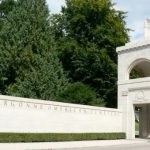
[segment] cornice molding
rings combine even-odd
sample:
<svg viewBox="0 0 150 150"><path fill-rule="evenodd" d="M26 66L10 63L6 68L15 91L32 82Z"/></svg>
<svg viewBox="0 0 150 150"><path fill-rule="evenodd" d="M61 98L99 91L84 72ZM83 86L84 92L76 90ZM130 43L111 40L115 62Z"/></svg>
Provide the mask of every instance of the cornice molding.
<svg viewBox="0 0 150 150"><path fill-rule="evenodd" d="M134 42L127 43L125 46L118 47L116 50L117 53L119 53L123 52L128 51L139 48L150 46L150 38L144 38L144 39Z"/></svg>

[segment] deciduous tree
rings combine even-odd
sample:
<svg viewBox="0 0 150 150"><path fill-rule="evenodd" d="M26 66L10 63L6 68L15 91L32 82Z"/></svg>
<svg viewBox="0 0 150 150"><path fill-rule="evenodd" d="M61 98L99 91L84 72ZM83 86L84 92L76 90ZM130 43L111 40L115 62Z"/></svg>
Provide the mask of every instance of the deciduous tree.
<svg viewBox="0 0 150 150"><path fill-rule="evenodd" d="M116 10L111 0L66 0L66 5L62 9L62 13L58 15L53 15L53 26L55 37L59 44L58 50L60 53L60 57L64 67L69 73L70 77L72 78L73 82L79 81L87 84L96 89L98 97L99 97L107 102L107 106L112 107L116 107L117 97L117 62L116 47L123 45L129 40L128 35L128 30L126 26L125 20L125 13L121 11Z"/></svg>

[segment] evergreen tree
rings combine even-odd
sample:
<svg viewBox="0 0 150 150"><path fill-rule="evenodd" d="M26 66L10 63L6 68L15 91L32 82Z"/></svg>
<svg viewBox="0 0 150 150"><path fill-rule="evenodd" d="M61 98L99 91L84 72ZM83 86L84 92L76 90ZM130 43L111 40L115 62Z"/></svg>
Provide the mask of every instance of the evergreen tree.
<svg viewBox="0 0 150 150"><path fill-rule="evenodd" d="M50 97L51 91L58 90L52 95L56 95L67 83L66 79L58 59L56 58L55 49L55 45L49 23L49 11L47 6L45 0L18 0L15 5L14 9L7 15L7 19L4 22L4 26L0 34L0 90L2 94L10 94L29 97L43 98L45 99ZM50 84L53 80L53 85L50 86ZM39 93L44 91L46 89L45 93ZM48 69L49 71L47 72L47 76L45 76ZM32 83L29 86L29 81ZM42 89L36 89L37 87ZM49 94L47 93L49 89ZM48 55L50 58L48 59ZM54 67L51 65L55 65Z"/></svg>
<svg viewBox="0 0 150 150"><path fill-rule="evenodd" d="M68 84L68 81L65 76L61 65L58 58L57 54L54 52L50 52L45 55L46 56L36 55L35 58L34 64L31 69L28 73L27 73L23 79L22 80L19 76L16 80L16 83L8 87L8 93L12 95L19 96L34 98L37 98L47 100L57 100L56 97L58 97L66 88Z"/></svg>

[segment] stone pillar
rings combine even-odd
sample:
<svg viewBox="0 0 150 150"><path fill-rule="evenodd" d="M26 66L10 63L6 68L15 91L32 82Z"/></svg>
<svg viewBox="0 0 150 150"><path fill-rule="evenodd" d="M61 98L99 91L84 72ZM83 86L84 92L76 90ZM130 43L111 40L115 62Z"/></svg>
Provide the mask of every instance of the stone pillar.
<svg viewBox="0 0 150 150"><path fill-rule="evenodd" d="M127 116L127 128L126 132L127 136L126 134L127 138L128 139L135 139L135 109L133 104L131 103L133 102L128 100Z"/></svg>
<svg viewBox="0 0 150 150"><path fill-rule="evenodd" d="M146 19L144 23L144 36L145 38L150 37L150 19Z"/></svg>

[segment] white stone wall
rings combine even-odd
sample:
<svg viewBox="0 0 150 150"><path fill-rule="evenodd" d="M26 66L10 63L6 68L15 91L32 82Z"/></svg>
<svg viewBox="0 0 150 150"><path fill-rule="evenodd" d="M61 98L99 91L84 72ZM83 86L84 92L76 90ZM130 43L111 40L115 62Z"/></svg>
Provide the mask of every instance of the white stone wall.
<svg viewBox="0 0 150 150"><path fill-rule="evenodd" d="M22 98L16 97L4 96L0 95L0 132L34 132L41 133L39 132L52 133L83 133L88 132L86 133L93 132L97 133L106 132L122 132L122 112L116 109L111 109L88 106L56 102L31 99Z"/></svg>

